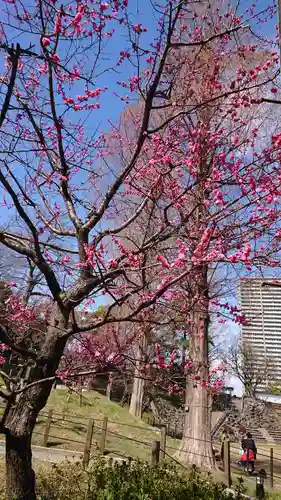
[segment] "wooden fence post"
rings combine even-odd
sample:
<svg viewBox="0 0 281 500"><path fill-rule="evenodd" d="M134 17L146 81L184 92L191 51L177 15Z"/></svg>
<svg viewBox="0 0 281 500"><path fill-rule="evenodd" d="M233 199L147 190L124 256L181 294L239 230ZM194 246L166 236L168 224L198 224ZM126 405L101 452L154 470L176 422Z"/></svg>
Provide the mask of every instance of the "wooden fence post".
<svg viewBox="0 0 281 500"><path fill-rule="evenodd" d="M227 486L227 487L231 487L231 470L230 451L230 444L229 440L225 440L224 443L224 466L225 478Z"/></svg>
<svg viewBox="0 0 281 500"><path fill-rule="evenodd" d="M106 435L107 431L108 417L104 417L103 421L101 437L100 442L100 451L101 455L104 455L106 442Z"/></svg>
<svg viewBox="0 0 281 500"><path fill-rule="evenodd" d="M160 447L160 460L165 460L166 450L166 426L163 426L161 430Z"/></svg>
<svg viewBox="0 0 281 500"><path fill-rule="evenodd" d="M51 408L48 413L48 414L45 427L43 439L43 445L46 446L48 445L48 439L51 425L52 421L52 417L53 411Z"/></svg>
<svg viewBox="0 0 281 500"><path fill-rule="evenodd" d="M93 433L94 427L94 421L93 419L89 419L88 425L85 442L84 448L83 459L83 464L86 468L89 463L90 455L92 440Z"/></svg>
<svg viewBox="0 0 281 500"><path fill-rule="evenodd" d="M270 487L271 488L273 488L273 449L271 446L270 451L270 458L269 471Z"/></svg>
<svg viewBox="0 0 281 500"><path fill-rule="evenodd" d="M153 441L152 444L152 464L153 466L159 463L160 445L160 441Z"/></svg>

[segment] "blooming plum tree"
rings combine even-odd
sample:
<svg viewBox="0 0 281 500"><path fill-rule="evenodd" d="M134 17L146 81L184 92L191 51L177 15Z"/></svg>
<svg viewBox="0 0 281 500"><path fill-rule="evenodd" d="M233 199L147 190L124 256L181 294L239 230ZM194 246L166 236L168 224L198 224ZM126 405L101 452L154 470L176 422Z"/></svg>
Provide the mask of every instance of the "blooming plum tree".
<svg viewBox="0 0 281 500"><path fill-rule="evenodd" d="M64 381L68 381L70 375L71 377L70 381L80 384L85 383L91 384L97 375L108 374L108 379L107 394L110 400L111 390L114 374L121 375L125 372L129 371L128 367L132 346L135 341L136 334L133 326L129 324L119 323L113 324L105 325L99 329L97 333L88 332L77 336L71 340L66 348L62 365L59 369L59 373ZM78 381L75 377L75 373L78 373Z"/></svg>
<svg viewBox="0 0 281 500"><path fill-rule="evenodd" d="M42 0L27 5L17 0L4 2L4 14L1 21L1 53L2 59L0 129L1 166L0 173L2 216L0 243L30 261L42 276L36 293L47 294L50 300L41 335L32 345L22 345L19 341L38 321L34 308L13 295L6 300L6 320L1 322L0 341L21 357L21 363L28 367L23 383L1 372L11 388L1 392L7 403L0 427L6 438L7 498L35 500L35 480L31 458L31 439L37 415L47 402L67 342L75 335L95 331L109 324L124 322L149 323L151 306L181 299L190 332L190 351L193 370L188 383L189 412L186 427L191 432L183 442L182 455L193 459L204 454L204 463L211 467L213 463L207 420L209 374L207 336L210 302L208 291L208 266L212 263L243 264L249 269L256 264L279 265L271 256L279 250L280 178L278 165L281 145L279 129L268 140L252 118L263 110L262 99L278 72L278 58L274 50L262 51L247 38L254 18L260 22L275 14L271 6L258 13L253 6L246 14L238 14L235 8L217 9L207 1L169 0L149 6L158 24L150 37L144 20L133 16L138 7L133 0L88 1L58 4ZM136 134L127 141L127 153L120 163L120 149L113 151L103 124L99 126L102 108L106 114L114 98L120 103L131 104L135 98L142 100L139 112L135 118ZM77 310L82 305L92 312L99 297L105 297L110 303L100 314L92 314L90 321L82 322ZM123 240L124 229L131 235L140 219L144 224L142 241ZM113 115L107 122L116 141L123 141ZM154 274L143 272L152 263L147 258L153 248L159 250L153 264ZM178 286L186 279L191 293L181 293ZM253 63L248 54L259 53L259 64ZM161 245L170 239L176 243L166 249ZM126 215L121 223L116 215L121 209Z"/></svg>

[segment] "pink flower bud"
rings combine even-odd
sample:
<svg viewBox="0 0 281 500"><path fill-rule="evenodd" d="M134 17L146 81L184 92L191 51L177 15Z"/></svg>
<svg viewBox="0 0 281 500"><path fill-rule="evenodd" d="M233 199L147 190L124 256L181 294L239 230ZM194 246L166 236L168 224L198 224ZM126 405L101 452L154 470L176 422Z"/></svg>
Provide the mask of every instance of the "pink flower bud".
<svg viewBox="0 0 281 500"><path fill-rule="evenodd" d="M48 46L50 43L50 39L45 37L43 37L41 41L42 45L44 48Z"/></svg>

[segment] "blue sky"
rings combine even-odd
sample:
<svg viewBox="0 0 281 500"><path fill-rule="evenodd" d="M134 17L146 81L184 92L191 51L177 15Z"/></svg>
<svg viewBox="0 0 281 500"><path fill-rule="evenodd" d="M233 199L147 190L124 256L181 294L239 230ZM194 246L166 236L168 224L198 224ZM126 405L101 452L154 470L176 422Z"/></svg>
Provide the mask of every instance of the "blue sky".
<svg viewBox="0 0 281 500"><path fill-rule="evenodd" d="M114 92L123 93L120 89L116 82L119 80L126 80L134 72L129 62L122 65L119 75L117 72L105 73L98 81L98 87L109 85L109 91L104 94L101 100L101 109L95 112L95 125L100 125L100 129L106 130L108 126L108 118L116 121L124 108L125 104L114 95ZM142 24L147 28L148 32L142 35L143 46L147 46L150 41L156 36L156 28L157 24L152 12L150 0L132 0L130 11L135 13L134 17L136 23ZM119 38L115 36L109 41L106 49L108 60L115 59L117 54L122 50L130 45L127 39L127 34L125 29ZM264 34L269 37L275 34L274 26L277 20L273 20L261 25L254 24L254 29L257 34ZM237 327L230 323L226 325L223 335L228 339L233 338L237 333ZM257 9L265 8L273 3L268 0L256 0ZM252 6L253 0L242 0L240 3L240 12ZM29 43L33 43L32 37L25 34L21 40L23 46L27 47ZM159 0L159 3L164 3L164 0ZM2 219L4 214L1 208ZM13 36L11 30L9 35ZM103 300L99 299L98 303Z"/></svg>

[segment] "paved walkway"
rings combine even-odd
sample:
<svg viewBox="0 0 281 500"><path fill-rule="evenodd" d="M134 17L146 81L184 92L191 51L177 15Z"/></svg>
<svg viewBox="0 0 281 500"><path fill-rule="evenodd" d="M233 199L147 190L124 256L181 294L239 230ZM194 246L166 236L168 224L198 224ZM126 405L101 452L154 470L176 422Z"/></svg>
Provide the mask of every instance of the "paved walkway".
<svg viewBox="0 0 281 500"><path fill-rule="evenodd" d="M81 460L82 456L80 452L61 449L54 449L38 446L32 446L32 451L33 459L36 460L45 462L58 463L66 460L71 461L77 461ZM0 456L5 456L5 442L0 440Z"/></svg>
<svg viewBox="0 0 281 500"><path fill-rule="evenodd" d="M37 460L43 462L55 463L59 463L65 461L75 461L73 462L81 461L84 455L80 452L55 448L48 448L40 446L34 445L32 448L32 456L33 460ZM2 440L0 440L0 456L5 456L5 442ZM129 459L126 458L117 457L110 457L115 462L119 462L121 463Z"/></svg>

